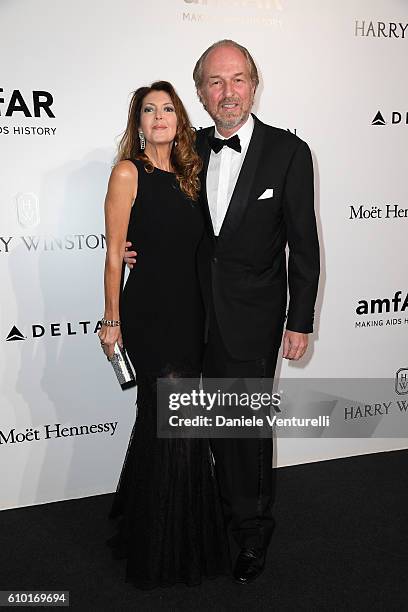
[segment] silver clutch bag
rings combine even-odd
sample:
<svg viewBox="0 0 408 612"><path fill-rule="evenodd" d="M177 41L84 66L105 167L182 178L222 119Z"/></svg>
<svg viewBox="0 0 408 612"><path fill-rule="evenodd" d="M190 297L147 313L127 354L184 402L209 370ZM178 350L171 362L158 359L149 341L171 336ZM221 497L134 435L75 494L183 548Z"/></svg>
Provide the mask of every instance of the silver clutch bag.
<svg viewBox="0 0 408 612"><path fill-rule="evenodd" d="M123 390L130 388L136 385L136 379L129 359L125 349L120 347L116 341L114 348L114 353L110 361L117 377L118 381L121 386Z"/></svg>

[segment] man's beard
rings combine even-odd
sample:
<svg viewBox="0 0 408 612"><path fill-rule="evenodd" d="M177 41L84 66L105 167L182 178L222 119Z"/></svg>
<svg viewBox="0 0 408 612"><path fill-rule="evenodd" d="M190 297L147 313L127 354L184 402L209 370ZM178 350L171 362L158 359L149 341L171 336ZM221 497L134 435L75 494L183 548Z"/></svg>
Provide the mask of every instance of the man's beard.
<svg viewBox="0 0 408 612"><path fill-rule="evenodd" d="M250 113L251 103L250 107L245 109L241 108L241 112L238 116L234 115L228 118L228 111L226 112L227 116L221 116L218 112L213 115L210 114L217 128L227 130L233 129L241 124L245 123ZM239 104L241 100L226 98L220 103L223 104L234 103ZM206 109L208 113L208 108L206 108Z"/></svg>
<svg viewBox="0 0 408 612"><path fill-rule="evenodd" d="M238 117L232 117L229 119L222 118L217 115L213 117L216 127L226 130L230 130L236 127L241 124L245 123L249 115L249 111L241 113Z"/></svg>

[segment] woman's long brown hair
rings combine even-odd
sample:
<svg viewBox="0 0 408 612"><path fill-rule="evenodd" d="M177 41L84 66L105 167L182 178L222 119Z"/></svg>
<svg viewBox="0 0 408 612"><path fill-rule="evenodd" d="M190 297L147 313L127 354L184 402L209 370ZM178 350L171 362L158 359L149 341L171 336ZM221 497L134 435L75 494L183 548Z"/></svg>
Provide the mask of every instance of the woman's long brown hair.
<svg viewBox="0 0 408 612"><path fill-rule="evenodd" d="M169 95L174 106L177 118L177 129L170 156L170 160L180 187L183 193L193 200L197 200L200 187L199 174L202 167L202 162L195 150L195 132L191 125L184 106L172 85L166 81L156 81L149 87L140 87L133 93L129 108L127 126L119 143L115 162L127 159L139 159L145 162L145 168L147 172L153 172L154 167L151 161L140 147L140 142L138 133L141 111L144 98L152 91L164 91Z"/></svg>

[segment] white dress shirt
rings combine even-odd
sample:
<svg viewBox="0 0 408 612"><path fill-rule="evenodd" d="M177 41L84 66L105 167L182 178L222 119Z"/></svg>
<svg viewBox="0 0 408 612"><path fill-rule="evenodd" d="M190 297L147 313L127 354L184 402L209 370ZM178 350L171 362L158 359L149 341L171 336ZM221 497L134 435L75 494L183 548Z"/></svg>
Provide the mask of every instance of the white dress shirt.
<svg viewBox="0 0 408 612"><path fill-rule="evenodd" d="M226 146L223 147L220 152L216 153L211 151L208 168L206 182L207 196L209 208L215 236L218 236L223 222L228 209L229 203L235 187L251 138L254 126L254 118L250 115L245 123L236 133L240 139L241 149L240 153ZM215 129L214 137L222 139L226 139Z"/></svg>

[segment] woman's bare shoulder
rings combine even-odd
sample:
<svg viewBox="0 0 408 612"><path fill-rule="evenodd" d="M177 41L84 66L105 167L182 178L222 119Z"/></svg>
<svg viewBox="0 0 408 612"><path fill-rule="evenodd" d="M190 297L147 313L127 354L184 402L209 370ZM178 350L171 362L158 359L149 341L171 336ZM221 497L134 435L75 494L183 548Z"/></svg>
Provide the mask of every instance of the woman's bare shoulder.
<svg viewBox="0 0 408 612"><path fill-rule="evenodd" d="M138 171L136 165L132 162L128 160L123 160L116 163L113 168L111 174L113 178L124 181L137 179L138 175Z"/></svg>
<svg viewBox="0 0 408 612"><path fill-rule="evenodd" d="M138 171L136 166L131 161L123 160L116 163L112 170L109 181L109 185L108 189L110 193L115 192L113 193L129 194L134 200L136 196L138 187Z"/></svg>

